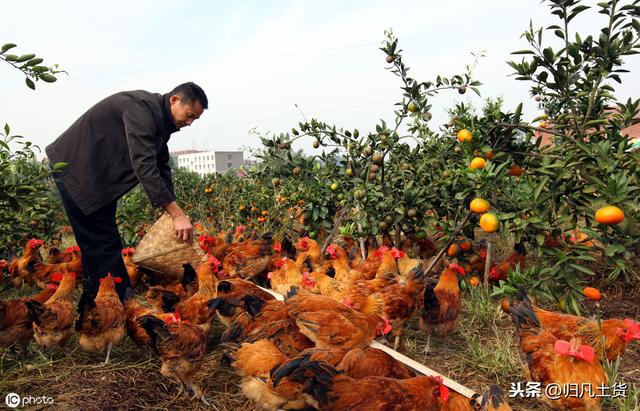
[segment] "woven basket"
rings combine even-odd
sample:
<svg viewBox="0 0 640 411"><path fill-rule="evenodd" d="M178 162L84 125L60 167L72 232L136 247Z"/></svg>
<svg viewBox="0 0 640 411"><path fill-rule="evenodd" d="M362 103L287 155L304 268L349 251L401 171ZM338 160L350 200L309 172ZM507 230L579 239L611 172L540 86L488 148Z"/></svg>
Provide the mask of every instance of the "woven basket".
<svg viewBox="0 0 640 411"><path fill-rule="evenodd" d="M172 219L168 214L164 213L154 224L145 235L138 244L132 257L132 261L140 266L163 275L173 277L181 277L184 271L183 264L189 263L196 269L206 258L204 253L199 247L197 242L190 244L180 240L176 237Z"/></svg>

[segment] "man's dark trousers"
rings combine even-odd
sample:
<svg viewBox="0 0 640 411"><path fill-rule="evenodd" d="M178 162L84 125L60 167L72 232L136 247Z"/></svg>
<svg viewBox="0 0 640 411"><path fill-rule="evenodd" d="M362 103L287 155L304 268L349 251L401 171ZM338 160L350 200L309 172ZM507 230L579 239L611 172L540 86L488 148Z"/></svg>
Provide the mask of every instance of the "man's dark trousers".
<svg viewBox="0 0 640 411"><path fill-rule="evenodd" d="M131 284L122 257L122 244L116 221L117 199L86 216L75 203L59 179L54 177L59 192L77 243L81 250L83 274L83 291L87 298L96 298L99 286L99 279L110 273L115 277L120 277L123 281L115 285L121 301L124 301L125 291Z"/></svg>

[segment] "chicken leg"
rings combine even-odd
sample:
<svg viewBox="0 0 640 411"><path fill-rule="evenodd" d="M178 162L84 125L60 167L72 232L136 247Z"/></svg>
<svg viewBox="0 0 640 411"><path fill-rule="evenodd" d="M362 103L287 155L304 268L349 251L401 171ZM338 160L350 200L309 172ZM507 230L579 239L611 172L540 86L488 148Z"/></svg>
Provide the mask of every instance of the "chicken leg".
<svg viewBox="0 0 640 411"><path fill-rule="evenodd" d="M107 345L107 349L106 358L103 364L102 365L104 366L108 364L110 356L110 354L112 347L112 343L110 340Z"/></svg>
<svg viewBox="0 0 640 411"><path fill-rule="evenodd" d="M430 349L430 342L431 336L429 333L427 336L427 341L424 350L425 355L429 353Z"/></svg>
<svg viewBox="0 0 640 411"><path fill-rule="evenodd" d="M202 391L199 387L191 382L183 382L183 383L187 390L187 392L191 392L193 393L191 397L192 401L194 399L198 399L204 404L208 406L210 405L206 399L203 392Z"/></svg>

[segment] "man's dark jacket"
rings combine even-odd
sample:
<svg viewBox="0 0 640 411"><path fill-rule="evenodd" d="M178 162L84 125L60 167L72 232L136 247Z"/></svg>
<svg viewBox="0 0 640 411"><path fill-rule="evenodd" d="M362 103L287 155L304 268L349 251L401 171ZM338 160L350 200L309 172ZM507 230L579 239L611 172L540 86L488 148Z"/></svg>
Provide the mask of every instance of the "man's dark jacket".
<svg viewBox="0 0 640 411"><path fill-rule="evenodd" d="M173 122L170 110L169 96L138 90L117 93L99 102L85 113L45 150L51 164L62 162L68 163L59 176L64 186L83 213L88 214L121 197L140 182L154 207L161 207L175 200L170 167L167 143L172 133L178 130Z"/></svg>

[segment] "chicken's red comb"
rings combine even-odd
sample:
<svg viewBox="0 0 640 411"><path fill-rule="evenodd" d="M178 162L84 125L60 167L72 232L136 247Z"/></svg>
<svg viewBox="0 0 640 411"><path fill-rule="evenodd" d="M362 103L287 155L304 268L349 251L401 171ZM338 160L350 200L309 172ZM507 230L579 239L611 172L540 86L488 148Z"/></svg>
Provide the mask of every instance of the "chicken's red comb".
<svg viewBox="0 0 640 411"><path fill-rule="evenodd" d="M311 288L315 287L316 284L315 279L309 277L309 275L310 275L308 271L305 271L302 275L301 281L301 285L305 288Z"/></svg>
<svg viewBox="0 0 640 411"><path fill-rule="evenodd" d="M385 253L388 251L389 251L389 247L385 246L380 246L376 251L374 254L375 257L380 257Z"/></svg>
<svg viewBox="0 0 640 411"><path fill-rule="evenodd" d="M298 242L298 246L301 248L306 249L309 247L310 243L310 239L307 237L301 237Z"/></svg>
<svg viewBox="0 0 640 411"><path fill-rule="evenodd" d="M37 247L42 246L43 242L43 240L32 238L27 243L28 246L31 247Z"/></svg>
<svg viewBox="0 0 640 411"><path fill-rule="evenodd" d="M107 276L104 277L99 280L101 284L102 282L102 281L108 278L112 278L115 284L116 283L121 283L122 281L123 280L119 277L113 277L110 272L109 274L108 272Z"/></svg>
<svg viewBox="0 0 640 411"><path fill-rule="evenodd" d="M73 252L73 248L72 247L68 247L65 249L65 253L70 254Z"/></svg>
<svg viewBox="0 0 640 411"><path fill-rule="evenodd" d="M393 249L392 247L391 253L394 258L402 258L404 257L404 253L403 251L398 249L394 247Z"/></svg>
<svg viewBox="0 0 640 411"><path fill-rule="evenodd" d="M204 234L200 236L198 240L200 244L204 244L215 245L216 241L217 240L213 237L206 234Z"/></svg>
<svg viewBox="0 0 640 411"><path fill-rule="evenodd" d="M58 285L53 283L49 283L48 285L47 283L47 288L49 289L56 290L58 289Z"/></svg>
<svg viewBox="0 0 640 411"><path fill-rule="evenodd" d="M53 274L51 280L57 282L61 282L63 277L63 274L58 272L58 273Z"/></svg>
<svg viewBox="0 0 640 411"><path fill-rule="evenodd" d="M337 244L333 243L331 243L326 249L326 253L329 254L333 256L336 254L337 248L338 247Z"/></svg>
<svg viewBox="0 0 640 411"><path fill-rule="evenodd" d="M455 263L451 263L447 268L454 269L462 276L466 275L466 271L459 265Z"/></svg>
<svg viewBox="0 0 640 411"><path fill-rule="evenodd" d="M165 324L171 324L180 322L180 317L179 313L175 312L177 313L171 313L168 315L164 317L164 320Z"/></svg>
<svg viewBox="0 0 640 411"><path fill-rule="evenodd" d="M637 339L640 339L640 323L635 322L632 318L624 318L624 324L627 329L623 337L626 342Z"/></svg>
<svg viewBox="0 0 640 411"><path fill-rule="evenodd" d="M565 355L572 356L579 359L592 363L595 358L595 351L591 346L587 345L580 345L577 351L572 351L572 345L570 342L563 340L557 340L554 345L554 352L560 355Z"/></svg>
<svg viewBox="0 0 640 411"><path fill-rule="evenodd" d="M439 384L438 389L438 394L440 398L443 402L447 403L449 399L449 389L444 384L444 380L442 376L433 376L432 378Z"/></svg>
<svg viewBox="0 0 640 411"><path fill-rule="evenodd" d="M214 266L216 270L219 268L222 263L214 256L209 256L208 262L213 266Z"/></svg>
<svg viewBox="0 0 640 411"><path fill-rule="evenodd" d="M492 266L490 269L490 278L496 280L498 280L499 279L499 275L496 269Z"/></svg>
<svg viewBox="0 0 640 411"><path fill-rule="evenodd" d="M275 263L275 266L278 268L282 268L286 262L287 261L287 257L284 257Z"/></svg>
<svg viewBox="0 0 640 411"><path fill-rule="evenodd" d="M386 317L382 317L384 326L382 330L383 335L385 335L392 331L392 327L387 318Z"/></svg>
<svg viewBox="0 0 640 411"><path fill-rule="evenodd" d="M73 246L72 249L72 251L76 251L77 252L81 251L80 247L76 245L77 246Z"/></svg>

